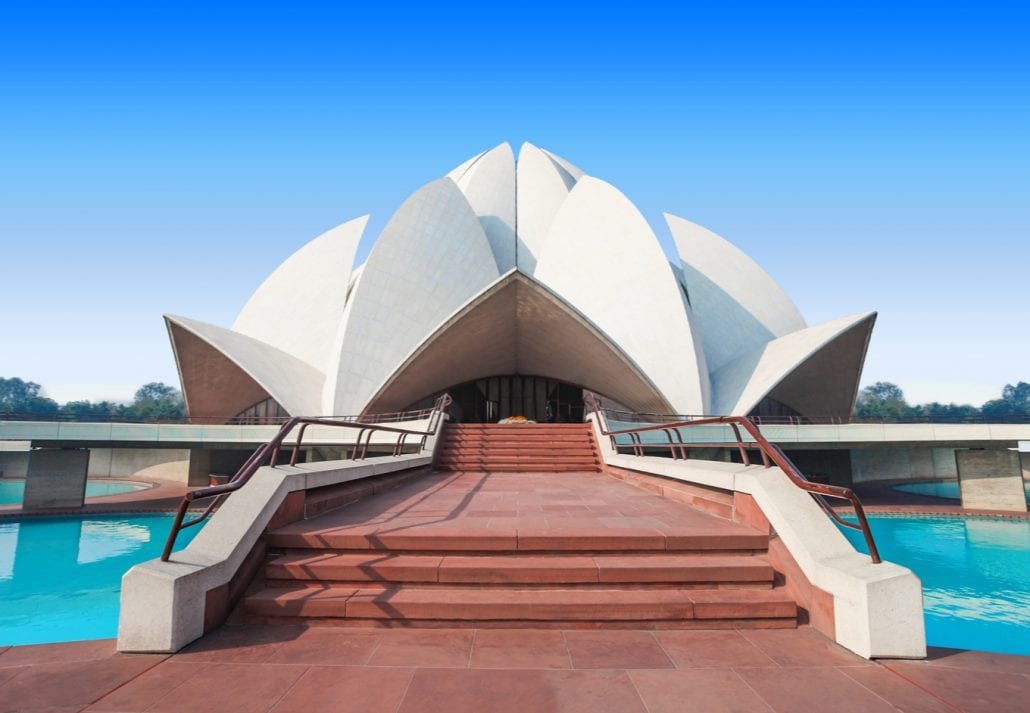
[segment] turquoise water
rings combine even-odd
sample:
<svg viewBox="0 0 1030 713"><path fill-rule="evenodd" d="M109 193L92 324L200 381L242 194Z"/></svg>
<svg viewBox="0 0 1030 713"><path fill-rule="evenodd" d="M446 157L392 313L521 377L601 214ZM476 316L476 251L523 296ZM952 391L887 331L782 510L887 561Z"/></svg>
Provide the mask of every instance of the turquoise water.
<svg viewBox="0 0 1030 713"><path fill-rule="evenodd" d="M1030 655L1030 521L983 518L903 517L873 515L868 518L882 558L911 568L923 582L927 640L930 645L1026 655ZM867 552L860 532L843 528L844 533L857 549Z"/></svg>
<svg viewBox="0 0 1030 713"><path fill-rule="evenodd" d="M132 565L160 556L173 516L164 514L148 515L119 515L31 518L16 520L0 520L0 645L43 643L114 637L117 631L121 577ZM184 531L178 538L178 550L194 538L202 525Z"/></svg>
<svg viewBox="0 0 1030 713"><path fill-rule="evenodd" d="M118 494L146 489L151 486L145 484L122 481L88 480L86 484L85 498ZM13 480L0 480L0 505L21 503L24 495L25 479L15 479Z"/></svg>
<svg viewBox="0 0 1030 713"><path fill-rule="evenodd" d="M958 480L948 480L946 481L924 481L894 485L892 489L910 493L956 500L961 499ZM1030 482L1023 482L1028 501L1030 501Z"/></svg>

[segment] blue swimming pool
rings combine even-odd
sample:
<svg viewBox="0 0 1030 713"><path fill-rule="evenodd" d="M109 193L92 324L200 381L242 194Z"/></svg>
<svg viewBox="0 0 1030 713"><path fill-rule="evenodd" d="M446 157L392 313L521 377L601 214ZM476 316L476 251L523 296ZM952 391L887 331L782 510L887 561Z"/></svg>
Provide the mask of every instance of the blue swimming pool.
<svg viewBox="0 0 1030 713"><path fill-rule="evenodd" d="M0 645L43 643L112 637L116 635L121 577L132 565L159 556L172 521L171 514L119 515L31 518L0 521ZM186 545L199 531L198 527L186 530L179 536L177 550Z"/></svg>
<svg viewBox="0 0 1030 713"><path fill-rule="evenodd" d="M104 480L88 480L86 484L85 498L125 493L147 489L152 486L145 483L115 480ZM21 503L24 495L25 479L2 479L0 483L0 505Z"/></svg>
<svg viewBox="0 0 1030 713"><path fill-rule="evenodd" d="M947 499L960 500L960 487L957 480L938 480L934 481L921 481L897 484L891 487L898 491L941 498ZM1030 501L1030 482L1024 482L1024 488L1028 501Z"/></svg>
<svg viewBox="0 0 1030 713"><path fill-rule="evenodd" d="M1030 655L1030 521L965 517L924 517L871 515L870 524L882 558L911 568L923 582L927 641L931 645L1026 655ZM857 549L867 552L859 532L845 528L844 533Z"/></svg>

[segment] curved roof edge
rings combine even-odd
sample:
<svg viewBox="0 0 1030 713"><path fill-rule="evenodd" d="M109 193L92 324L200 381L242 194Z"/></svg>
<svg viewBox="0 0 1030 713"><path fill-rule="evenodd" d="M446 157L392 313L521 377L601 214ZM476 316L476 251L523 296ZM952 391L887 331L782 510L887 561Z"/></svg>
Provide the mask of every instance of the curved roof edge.
<svg viewBox="0 0 1030 713"><path fill-rule="evenodd" d="M638 365L593 322L545 285L517 270L511 270L459 308L405 358L401 365L379 386L363 410L399 410L428 394L420 393L413 396L414 390L433 392L473 379L509 373L522 373L553 378L589 388L641 412L666 413L672 410L671 404ZM418 389L409 383L413 367L433 375L422 374ZM482 330L495 328L499 324L506 329L491 333L490 345L482 345ZM460 370L463 376L456 381L445 374L466 362L471 369ZM607 348L602 356L584 349L585 342ZM433 383L432 388L424 386L425 377ZM587 365L586 354L593 355L593 361ZM590 377L584 374L594 367Z"/></svg>
<svg viewBox="0 0 1030 713"><path fill-rule="evenodd" d="M235 320L232 330L271 345L323 370L328 366L330 334L326 334L327 327L333 331L344 310L354 257L370 216L366 215L332 228L309 242L295 252L272 273L253 294Z"/></svg>
<svg viewBox="0 0 1030 713"><path fill-rule="evenodd" d="M713 391L713 413L721 415L747 415L768 395L805 416L824 416L849 417L853 408L870 335L876 318L876 312L868 312L835 320L801 330L776 339L724 366L712 375Z"/></svg>
<svg viewBox="0 0 1030 713"><path fill-rule="evenodd" d="M191 319L170 315L165 315L182 381L187 404L196 404L202 396L196 392L194 385L198 377L207 382L216 382L221 378L230 379L231 375L223 371L225 366L212 363L210 354L202 355L193 350L183 351L181 342L176 337L175 329L182 330L198 339L227 360L280 404L290 415L319 415L321 402L320 397L324 375L309 364L269 344L224 328ZM207 370L213 373L198 373Z"/></svg>

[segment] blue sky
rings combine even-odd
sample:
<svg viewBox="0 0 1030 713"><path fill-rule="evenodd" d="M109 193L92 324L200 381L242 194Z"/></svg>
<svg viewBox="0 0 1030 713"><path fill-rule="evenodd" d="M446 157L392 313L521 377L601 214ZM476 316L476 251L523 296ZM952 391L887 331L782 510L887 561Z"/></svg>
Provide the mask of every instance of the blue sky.
<svg viewBox="0 0 1030 713"><path fill-rule="evenodd" d="M262 279L300 245L335 224L370 212L372 237L408 194L486 147L529 140L559 154L626 192L668 245L662 210L710 227L748 252L782 284L811 324L872 308L880 313L867 361L864 381L895 380L915 402L932 399L982 402L1006 383L1030 379L1030 297L1030 6L1026 3L705 3L674 7L641 2L617 9L598 4L351 5L70 2L9 1L0 6L0 259L6 290L0 317L0 374L38 380L57 399L127 397L141 382L178 381L161 314L176 313L227 326Z"/></svg>

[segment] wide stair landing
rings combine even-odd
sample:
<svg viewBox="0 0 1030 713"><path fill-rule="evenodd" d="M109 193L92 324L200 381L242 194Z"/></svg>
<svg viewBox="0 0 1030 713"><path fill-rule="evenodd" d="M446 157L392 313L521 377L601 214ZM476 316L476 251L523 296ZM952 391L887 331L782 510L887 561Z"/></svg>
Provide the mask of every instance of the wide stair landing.
<svg viewBox="0 0 1030 713"><path fill-rule="evenodd" d="M755 530L723 520L598 473L531 474L433 474L317 518L288 525L267 535L272 554L266 564L264 588L246 597L244 611L252 621L324 623L337 625L594 627L629 628L783 628L796 626L796 605L782 588L774 587L775 574L767 558L768 537Z"/></svg>
<svg viewBox="0 0 1030 713"><path fill-rule="evenodd" d="M512 425L490 424L445 424L436 467L440 471L516 472L569 472L600 471L601 460L589 424L532 424Z"/></svg>

